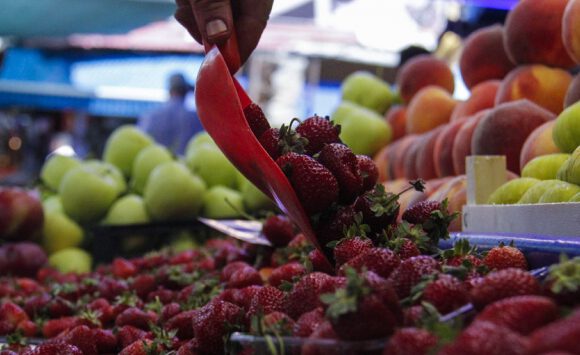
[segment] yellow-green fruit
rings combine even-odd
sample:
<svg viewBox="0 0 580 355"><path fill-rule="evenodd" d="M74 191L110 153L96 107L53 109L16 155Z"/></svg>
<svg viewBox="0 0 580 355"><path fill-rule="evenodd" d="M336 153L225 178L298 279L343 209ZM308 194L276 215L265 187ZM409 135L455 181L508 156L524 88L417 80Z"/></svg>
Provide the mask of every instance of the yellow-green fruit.
<svg viewBox="0 0 580 355"><path fill-rule="evenodd" d="M123 125L113 131L113 132L106 141L103 156L103 160L116 166L121 170L125 177L129 177L132 171L133 163L136 156L142 149L150 145L154 144L154 140L147 134L140 130L135 125Z"/></svg>
<svg viewBox="0 0 580 355"><path fill-rule="evenodd" d="M42 240L42 245L49 255L63 249L80 246L83 241L84 233L82 228L74 221L62 212L56 211L45 212Z"/></svg>
<svg viewBox="0 0 580 355"><path fill-rule="evenodd" d="M194 147L186 152L185 160L187 165L192 172L202 178L208 187L219 185L233 188L237 186L238 171L217 146L205 144Z"/></svg>
<svg viewBox="0 0 580 355"><path fill-rule="evenodd" d="M557 178L564 181L575 184L580 185L580 147L577 147L568 160L564 162L560 168L557 173Z"/></svg>
<svg viewBox="0 0 580 355"><path fill-rule="evenodd" d="M197 133L189 140L189 141L186 147L186 152L190 150L191 149L195 149L196 147L208 144L209 145L216 146L216 145L212 137L206 131L202 131Z"/></svg>
<svg viewBox="0 0 580 355"><path fill-rule="evenodd" d="M57 154L53 154L48 157L46 161L43 165L40 174L41 179L47 187L55 191L57 190L59 186L63 176L71 169L80 165L81 161L73 157L66 156Z"/></svg>
<svg viewBox="0 0 580 355"><path fill-rule="evenodd" d="M532 178L527 178L523 177L525 178L520 178L509 181L502 185L493 192L490 196L488 200L488 204L514 204L518 202L527 190L539 182L540 180Z"/></svg>
<svg viewBox="0 0 580 355"><path fill-rule="evenodd" d="M580 186L562 181L558 184L552 187L545 192L542 196L539 201L541 203L555 203L566 202L570 200L573 196L580 192Z"/></svg>
<svg viewBox="0 0 580 355"><path fill-rule="evenodd" d="M580 100L564 110L557 118L552 132L552 136L555 144L562 152L569 153L573 152L580 144Z"/></svg>
<svg viewBox="0 0 580 355"><path fill-rule="evenodd" d="M42 200L43 210L45 214L51 212L63 212L63 209L61 200L59 195L54 195L47 198L43 201Z"/></svg>
<svg viewBox="0 0 580 355"><path fill-rule="evenodd" d="M359 71L353 73L346 77L341 86L342 99L346 101L352 102L372 110L380 114L384 114L395 100L395 95L388 83L377 76L367 72Z"/></svg>
<svg viewBox="0 0 580 355"><path fill-rule="evenodd" d="M240 182L240 191L242 195L244 204L246 210L250 212L254 212L262 210L274 210L276 207L273 201L253 184L244 177Z"/></svg>
<svg viewBox="0 0 580 355"><path fill-rule="evenodd" d="M77 273L86 273L91 271L92 262L92 258L90 254L83 250L78 248L65 248L49 256L48 261L49 265L64 273L72 272Z"/></svg>
<svg viewBox="0 0 580 355"><path fill-rule="evenodd" d="M217 219L224 218L240 218L244 212L243 198L239 191L222 186L214 186L208 189L204 197L202 213L205 217Z"/></svg>
<svg viewBox="0 0 580 355"><path fill-rule="evenodd" d="M122 197L115 201L107 213L107 214L102 222L105 225L118 225L141 224L148 223L150 220L142 197L134 194L130 194Z"/></svg>
<svg viewBox="0 0 580 355"><path fill-rule="evenodd" d="M143 148L137 155L133 163L131 178L131 186L134 192L142 195L148 176L154 168L162 163L173 160L171 152L163 146L156 144Z"/></svg>
<svg viewBox="0 0 580 355"><path fill-rule="evenodd" d="M570 154L560 153L554 153L556 154L551 154L539 156L529 161L522 170L521 175L523 177L529 177L544 180L556 179L557 174L559 169L570 156Z"/></svg>
<svg viewBox="0 0 580 355"><path fill-rule="evenodd" d="M518 202L518 204L533 204L538 203L543 194L549 189L555 186L561 182L560 180L553 179L555 180L544 180L537 183L531 187L526 191L522 197Z"/></svg>
<svg viewBox="0 0 580 355"><path fill-rule="evenodd" d="M580 202L580 193L578 193L572 197L568 202Z"/></svg>

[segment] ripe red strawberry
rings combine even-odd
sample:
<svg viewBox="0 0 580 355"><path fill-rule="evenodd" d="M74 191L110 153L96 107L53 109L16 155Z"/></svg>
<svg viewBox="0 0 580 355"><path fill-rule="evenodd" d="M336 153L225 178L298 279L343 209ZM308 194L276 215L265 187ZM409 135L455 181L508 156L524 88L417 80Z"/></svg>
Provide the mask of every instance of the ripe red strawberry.
<svg viewBox="0 0 580 355"><path fill-rule="evenodd" d="M22 353L24 355L83 355L83 352L76 346L64 343L49 343L47 344L42 344L34 348L35 349L30 348Z"/></svg>
<svg viewBox="0 0 580 355"><path fill-rule="evenodd" d="M456 267L463 265L466 261L470 264L472 268L476 268L484 264L481 259L477 254L477 247L471 245L468 240L463 238L458 240L453 244L453 248L444 251L441 255L444 260L445 265Z"/></svg>
<svg viewBox="0 0 580 355"><path fill-rule="evenodd" d="M197 310L188 310L180 313L174 316L170 319L164 324L164 329L169 330L167 331L175 330L177 331L176 336L180 339L190 339L194 337L192 322L192 319L197 316L198 312Z"/></svg>
<svg viewBox="0 0 580 355"><path fill-rule="evenodd" d="M172 302L163 306L161 310L160 317L160 321L162 322L166 322L173 317L178 314L182 311L181 308L180 304L176 302Z"/></svg>
<svg viewBox="0 0 580 355"><path fill-rule="evenodd" d="M71 329L80 324L80 319L74 315L70 317L63 317L55 319L51 319L47 321L43 324L42 333L45 338L52 338L56 336L62 332L66 330Z"/></svg>
<svg viewBox="0 0 580 355"><path fill-rule="evenodd" d="M389 246L399 257L402 260L408 259L412 257L421 255L421 252L417 244L410 239L406 238L397 238L389 241Z"/></svg>
<svg viewBox="0 0 580 355"><path fill-rule="evenodd" d="M337 143L325 144L319 154L317 160L331 172L338 181L339 189L339 199L342 204L351 204L362 191L363 180L358 165L357 159L354 153L345 145Z"/></svg>
<svg viewBox="0 0 580 355"><path fill-rule="evenodd" d="M195 355L199 354L199 345L197 339L193 338L180 346L177 351L176 355Z"/></svg>
<svg viewBox="0 0 580 355"><path fill-rule="evenodd" d="M70 316L74 314L75 311L73 303L59 296L57 296L52 298L49 302L47 306L47 311L51 318L56 318L66 316Z"/></svg>
<svg viewBox="0 0 580 355"><path fill-rule="evenodd" d="M558 318L558 307L550 298L532 295L525 295L523 296L517 296L503 299L488 305L477 315L475 320L487 321L507 327L523 335L527 335L536 329L541 327L553 321Z"/></svg>
<svg viewBox="0 0 580 355"><path fill-rule="evenodd" d="M413 257L402 261L398 267L393 270L389 277L389 279L392 283L398 296L402 298L409 296L411 289L420 281L423 276L439 272L440 268L439 262L432 257L424 255Z"/></svg>
<svg viewBox="0 0 580 355"><path fill-rule="evenodd" d="M126 325L130 325L144 330L149 330L149 325L157 323L158 317L154 312L148 311L144 311L136 307L130 307L125 310L117 316L115 323L116 327L121 327Z"/></svg>
<svg viewBox="0 0 580 355"><path fill-rule="evenodd" d="M413 327L399 328L390 338L384 350L383 354L394 355L426 355L430 353L431 349L434 349L438 342L438 338L434 335L426 330Z"/></svg>
<svg viewBox="0 0 580 355"><path fill-rule="evenodd" d="M122 258L115 258L112 263L112 272L116 277L124 279L134 276L138 271L137 267L130 261L126 259Z"/></svg>
<svg viewBox="0 0 580 355"><path fill-rule="evenodd" d="M362 191L368 191L374 188L378 180L379 174L378 169L374 161L369 157L365 155L356 155L358 165L363 181Z"/></svg>
<svg viewBox="0 0 580 355"><path fill-rule="evenodd" d="M288 295L287 300L286 311L292 318L296 319L304 313L323 306L323 304L320 300L320 296L321 294L334 292L339 285L339 280L327 274L318 272L314 272L304 276L296 283Z"/></svg>
<svg viewBox="0 0 580 355"><path fill-rule="evenodd" d="M285 173L294 189L303 207L308 214L314 214L322 212L326 210L334 203L338 202L338 182L331 172L325 167L314 159L304 154L288 153L276 159L276 162Z"/></svg>
<svg viewBox="0 0 580 355"><path fill-rule="evenodd" d="M546 278L543 286L547 295L556 300L558 304L573 306L580 304L580 256L569 260L565 257L562 257L559 263L550 266L548 275Z"/></svg>
<svg viewBox="0 0 580 355"><path fill-rule="evenodd" d="M524 270L528 270L528 264L522 251L512 246L506 246L501 243L500 245L489 250L482 262L491 270L500 270L510 268L519 268Z"/></svg>
<svg viewBox="0 0 580 355"><path fill-rule="evenodd" d="M248 311L248 315L251 316L259 314L267 314L273 312L281 312L284 310L285 298L285 294L280 290L272 286L264 286L255 294L250 303L250 306Z"/></svg>
<svg viewBox="0 0 580 355"><path fill-rule="evenodd" d="M243 288L252 285L262 285L263 281L258 271L253 267L248 265L235 270L227 282L227 288Z"/></svg>
<svg viewBox="0 0 580 355"><path fill-rule="evenodd" d="M58 336L58 339L68 344L74 345L82 351L84 355L97 355L98 353L97 346L93 335L93 331L89 327L82 325L73 328L65 332Z"/></svg>
<svg viewBox="0 0 580 355"><path fill-rule="evenodd" d="M92 329L92 336L94 340L99 354L114 353L117 348L117 338L115 334L111 330L101 329Z"/></svg>
<svg viewBox="0 0 580 355"><path fill-rule="evenodd" d="M313 331L307 339L315 340L310 342L306 341L301 350L301 355L311 355L332 354L337 352L333 349L326 347L317 344L316 340L327 339L332 339L330 340L338 339L338 336L334 330L332 325L329 321L325 321L317 325Z"/></svg>
<svg viewBox="0 0 580 355"><path fill-rule="evenodd" d="M424 230L428 235L432 242L437 245L440 239L449 239L448 226L456 217L456 213L450 214L447 209L447 199L441 202L429 200L421 201L412 205L403 213L402 218L403 220L412 224L421 225Z"/></svg>
<svg viewBox="0 0 580 355"><path fill-rule="evenodd" d="M224 342L224 337L233 330L227 328L240 324L243 318L242 309L231 303L220 301L212 301L199 309L198 316L192 319L194 332L195 336L198 341L201 352L205 352L213 354L218 354L223 352Z"/></svg>
<svg viewBox="0 0 580 355"><path fill-rule="evenodd" d="M229 263L225 265L221 272L220 276L221 280L226 282L229 281L235 271L240 270L243 268L251 266L249 264L243 261L235 261Z"/></svg>
<svg viewBox="0 0 580 355"><path fill-rule="evenodd" d="M260 137L263 132L270 128L270 125L261 107L254 103L252 103L244 108L244 115L247 121L250 128L256 137Z"/></svg>
<svg viewBox="0 0 580 355"><path fill-rule="evenodd" d="M382 184L378 184L371 190L367 191L356 199L354 204L354 208L357 213L362 213L363 217L363 223L369 226L374 233L380 233L396 221L399 211L400 206L398 201L399 195L387 192Z"/></svg>
<svg viewBox="0 0 580 355"><path fill-rule="evenodd" d="M125 280L118 280L108 276L105 276L99 280L97 287L97 291L101 297L105 298L110 302L114 301L117 297L126 292L128 292L129 288Z"/></svg>
<svg viewBox="0 0 580 355"><path fill-rule="evenodd" d="M11 329L9 332L11 332L16 329L17 325L23 321L30 320L27 314L21 307L10 301L6 301L0 305L0 321L4 322L9 325Z"/></svg>
<svg viewBox="0 0 580 355"><path fill-rule="evenodd" d="M427 281L422 291L421 299L432 304L440 314L446 314L468 303L469 301L469 295L467 289L462 281L450 275L444 274L434 274L432 280Z"/></svg>
<svg viewBox="0 0 580 355"><path fill-rule="evenodd" d="M421 224L428 220L432 212L436 211L441 209L441 204L439 201L429 200L425 200L412 205L403 212L402 219L412 224Z"/></svg>
<svg viewBox="0 0 580 355"><path fill-rule="evenodd" d="M306 269L301 263L297 262L290 262L274 269L273 269L268 280L270 285L275 287L279 287L284 281L288 282L292 282L294 278L300 277L306 273Z"/></svg>
<svg viewBox="0 0 580 355"><path fill-rule="evenodd" d="M97 312L99 321L104 325L108 324L108 323L113 321L114 317L113 311L113 307L106 299L102 298L97 298L89 303L86 308L90 311Z"/></svg>
<svg viewBox="0 0 580 355"><path fill-rule="evenodd" d="M262 228L262 234L269 240L272 245L276 247L281 247L289 245L287 244L295 237L294 227L292 223L286 216L282 215L274 215L267 218L264 222Z"/></svg>
<svg viewBox="0 0 580 355"><path fill-rule="evenodd" d="M124 348L122 350L118 355L140 355L159 354L163 353L163 350L159 344L155 342L150 339L139 339L135 341L135 342Z"/></svg>
<svg viewBox="0 0 580 355"><path fill-rule="evenodd" d="M362 254L373 248L373 244L371 240L365 237L360 237L357 236L349 238L344 238L339 241L333 249L334 257L337 267Z"/></svg>
<svg viewBox="0 0 580 355"><path fill-rule="evenodd" d="M470 298L471 302L477 309L481 309L489 304L504 298L522 295L537 295L541 293L541 288L537 279L528 272L521 269L513 268L509 268L490 273L484 277L472 281L473 286L470 291Z"/></svg>
<svg viewBox="0 0 580 355"><path fill-rule="evenodd" d="M328 260L326 256L318 249L312 249L308 254L308 260L312 267L312 271L320 272L328 274L333 274L334 272L333 268L331 264Z"/></svg>
<svg viewBox="0 0 580 355"><path fill-rule="evenodd" d="M280 130L277 128L268 128L259 136L258 136L260 144L261 144L271 158L275 160L280 156Z"/></svg>
<svg viewBox="0 0 580 355"><path fill-rule="evenodd" d="M574 313L567 317L554 322L550 323L543 327L536 330L529 336L530 344L531 354L544 354L554 352L558 352L574 354L578 354L578 347L580 335L580 311L576 310Z"/></svg>
<svg viewBox="0 0 580 355"><path fill-rule="evenodd" d="M400 259L391 249L374 247L376 248L371 248L346 262L339 270L339 275L345 275L345 267L351 267L360 272L364 269L371 271L384 278L388 278L391 274L400 264Z"/></svg>
<svg viewBox="0 0 580 355"><path fill-rule="evenodd" d="M154 275L146 273L147 274L139 274L132 280L131 285L132 290L142 299L145 299L148 294L153 291L157 288L157 282Z"/></svg>
<svg viewBox="0 0 580 355"><path fill-rule="evenodd" d="M319 307L308 312L303 313L297 320L294 327L293 331L293 335L299 337L309 337L317 326L322 323L326 321L324 311L322 307Z"/></svg>
<svg viewBox="0 0 580 355"><path fill-rule="evenodd" d="M321 117L316 115L306 119L300 123L296 129L296 131L301 137L305 138L309 141L306 145L306 154L312 156L321 150L325 144L340 143L341 141L339 137L340 131L340 126L336 125L330 121L329 117Z"/></svg>
<svg viewBox="0 0 580 355"><path fill-rule="evenodd" d="M142 339L146 336L147 332L141 329L131 326L123 326L119 328L117 335L119 347L122 349L126 347L138 340Z"/></svg>
<svg viewBox="0 0 580 355"><path fill-rule="evenodd" d="M331 212L328 216L323 215L315 227L316 236L319 242L322 246L326 246L329 242L341 239L346 236L345 232L351 225L355 224L355 217L356 213L354 209L350 204L345 206L339 206L336 210Z"/></svg>
<svg viewBox="0 0 580 355"><path fill-rule="evenodd" d="M34 337L37 335L38 331L38 327L36 323L30 320L22 320L16 327L16 331L20 331L24 337Z"/></svg>
<svg viewBox="0 0 580 355"><path fill-rule="evenodd" d="M322 294L321 299L328 307L326 313L336 334L342 339L354 341L384 338L392 333L399 322L398 317L390 310L394 307L399 310L398 299L394 296L394 292L390 283L383 279L381 289L375 284L379 283L376 274L369 272L375 280L367 281L367 275L359 275L353 268L348 268L346 272L347 276L347 284L332 293Z"/></svg>
<svg viewBox="0 0 580 355"><path fill-rule="evenodd" d="M527 354L528 344L525 338L506 327L489 322L483 321L479 321L473 323L467 328L456 338L454 342L444 347L438 354L441 355L455 355L459 354L466 355L479 355L483 354L490 355L522 355Z"/></svg>
<svg viewBox="0 0 580 355"><path fill-rule="evenodd" d="M48 305L52 298L48 293L39 293L41 294L31 296L27 298L24 304L24 309L30 318L34 318L39 315L46 313Z"/></svg>

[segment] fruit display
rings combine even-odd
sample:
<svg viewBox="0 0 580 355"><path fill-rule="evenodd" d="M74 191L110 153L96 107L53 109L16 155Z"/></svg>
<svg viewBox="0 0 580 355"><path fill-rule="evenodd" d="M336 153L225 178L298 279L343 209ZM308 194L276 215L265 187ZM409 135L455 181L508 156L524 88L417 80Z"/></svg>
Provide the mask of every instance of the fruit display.
<svg viewBox="0 0 580 355"><path fill-rule="evenodd" d="M63 270L75 271L88 271L91 267L91 245L100 243L100 237L90 232L97 226L124 226L193 221L199 216L214 218L238 218L248 213L261 214L275 209L271 201L232 166L205 131L191 138L184 156L180 157L173 156L168 149L156 143L147 135L132 125L123 125L116 129L107 139L102 160L92 159L81 160L76 158L54 154L49 156L43 166L40 174L42 198L33 196L34 191L10 189L0 191L0 203L6 203L6 211L12 215L2 219L0 226L4 238L9 240L19 234L38 239L49 256L50 264ZM109 254L124 253L133 246L146 244L143 240L144 236L134 235L122 239L135 239L122 244L130 246L121 250L111 250ZM68 261L69 257L82 261L77 263Z"/></svg>

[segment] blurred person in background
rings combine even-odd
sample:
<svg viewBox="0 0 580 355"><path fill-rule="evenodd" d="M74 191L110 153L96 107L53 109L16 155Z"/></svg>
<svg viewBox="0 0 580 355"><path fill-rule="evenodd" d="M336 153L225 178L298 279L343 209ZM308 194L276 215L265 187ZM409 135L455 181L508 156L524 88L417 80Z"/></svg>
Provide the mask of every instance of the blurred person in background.
<svg viewBox="0 0 580 355"><path fill-rule="evenodd" d="M170 76L168 81L169 91L169 97L168 101L158 108L150 112L143 115L138 122L138 127L154 138L156 142L165 146L177 155L183 155L188 142L193 135L203 130L201 123L196 113L185 106L185 99L188 93L193 91L194 87L186 81L185 77L179 73L175 73Z"/></svg>

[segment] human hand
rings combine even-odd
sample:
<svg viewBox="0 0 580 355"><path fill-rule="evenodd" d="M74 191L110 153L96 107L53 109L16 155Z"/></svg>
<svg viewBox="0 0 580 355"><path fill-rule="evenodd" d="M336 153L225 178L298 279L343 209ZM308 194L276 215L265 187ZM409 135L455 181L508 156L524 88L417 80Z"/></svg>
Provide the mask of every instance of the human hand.
<svg viewBox="0 0 580 355"><path fill-rule="evenodd" d="M218 45L223 43L232 35L233 29L236 33L241 60L243 64L256 47L265 28L273 5L273 0L176 0L177 8L175 14L176 20L185 27L195 40L201 44L205 43Z"/></svg>

